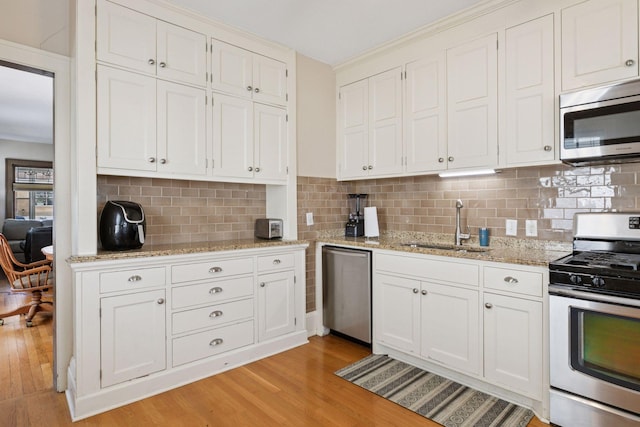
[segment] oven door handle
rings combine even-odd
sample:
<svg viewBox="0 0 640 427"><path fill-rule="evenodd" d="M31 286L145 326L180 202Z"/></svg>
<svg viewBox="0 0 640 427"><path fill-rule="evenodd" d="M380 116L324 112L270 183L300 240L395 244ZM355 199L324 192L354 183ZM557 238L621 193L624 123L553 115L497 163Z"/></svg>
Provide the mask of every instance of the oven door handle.
<svg viewBox="0 0 640 427"><path fill-rule="evenodd" d="M549 295L561 296L591 301L621 305L635 307L640 307L640 299L629 298L614 296L598 293L581 291L574 288L564 286L549 284Z"/></svg>

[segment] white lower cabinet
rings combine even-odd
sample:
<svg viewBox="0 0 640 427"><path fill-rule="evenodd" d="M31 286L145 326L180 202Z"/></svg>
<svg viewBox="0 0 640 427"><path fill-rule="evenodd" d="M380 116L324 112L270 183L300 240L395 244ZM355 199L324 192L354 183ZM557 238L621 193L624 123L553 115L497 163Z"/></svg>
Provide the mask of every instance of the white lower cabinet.
<svg viewBox="0 0 640 427"><path fill-rule="evenodd" d="M70 408L74 420L80 419L249 362L307 342L305 322L305 243L286 246L194 254L83 262L72 262L74 302L74 353L68 371Z"/></svg>

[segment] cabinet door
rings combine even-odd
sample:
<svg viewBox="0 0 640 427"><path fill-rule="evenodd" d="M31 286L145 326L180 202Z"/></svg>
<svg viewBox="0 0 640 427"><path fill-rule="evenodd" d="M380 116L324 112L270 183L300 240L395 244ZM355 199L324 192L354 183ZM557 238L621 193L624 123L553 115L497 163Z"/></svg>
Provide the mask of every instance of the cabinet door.
<svg viewBox="0 0 640 427"><path fill-rule="evenodd" d="M280 108L254 103L254 131L255 135L254 154L254 166L255 178L260 180L277 181L286 181L287 175L287 131L286 110Z"/></svg>
<svg viewBox="0 0 640 427"><path fill-rule="evenodd" d="M98 9L96 27L97 57L98 61L104 61L120 65L143 72L155 74L156 70L156 19L104 0L100 0L97 5Z"/></svg>
<svg viewBox="0 0 640 427"><path fill-rule="evenodd" d="M377 176L402 173L403 146L402 141L402 121L401 68L396 68L369 78L369 148L368 161L369 176Z"/></svg>
<svg viewBox="0 0 640 427"><path fill-rule="evenodd" d="M218 176L245 178L252 178L254 164L253 111L252 101L218 94L213 95L213 142L214 146L213 175Z"/></svg>
<svg viewBox="0 0 640 427"><path fill-rule="evenodd" d="M420 281L380 274L374 275L373 310L373 333L376 341L417 355L420 348L420 300L418 296L420 289Z"/></svg>
<svg viewBox="0 0 640 427"><path fill-rule="evenodd" d="M638 7L637 0L590 0L562 10L562 89L566 91L584 86L599 84L616 80L638 76Z"/></svg>
<svg viewBox="0 0 640 427"><path fill-rule="evenodd" d="M480 339L481 335L478 302L478 291L429 283L422 283L421 306L421 326L422 330L421 343L421 354L425 357L456 369L471 373L475 375L480 373Z"/></svg>
<svg viewBox="0 0 640 427"><path fill-rule="evenodd" d="M157 80L157 112L158 124L157 143L158 163L157 168L158 172L176 173L194 175L206 175L206 155L205 90L164 81Z"/></svg>
<svg viewBox="0 0 640 427"><path fill-rule="evenodd" d="M165 290L151 291L111 297L101 299L100 303L101 321L100 325L101 341L101 351L102 387L106 387L153 373L166 368L165 315Z"/></svg>
<svg viewBox="0 0 640 427"><path fill-rule="evenodd" d="M259 286L258 289L258 336L260 341L267 340L273 338L295 331L296 326L295 311L295 276L293 271L287 271L278 273L266 274L258 277Z"/></svg>
<svg viewBox="0 0 640 427"><path fill-rule="evenodd" d="M206 36L159 20L157 26L157 76L164 78L202 86L206 86Z"/></svg>
<svg viewBox="0 0 640 427"><path fill-rule="evenodd" d="M447 50L447 83L448 95L447 99L448 119L448 169L487 167L494 167L497 162L497 34L492 34L483 38Z"/></svg>
<svg viewBox="0 0 640 427"><path fill-rule="evenodd" d="M255 101L285 105L287 101L287 71L285 63L261 55L253 54L253 98Z"/></svg>
<svg viewBox="0 0 640 427"><path fill-rule="evenodd" d="M542 330L543 326L542 317L542 302L532 301L495 294L484 293L484 335L485 377L494 383L499 384L535 399L540 399L542 395L542 359L543 349Z"/></svg>
<svg viewBox="0 0 640 427"><path fill-rule="evenodd" d="M341 87L339 96L338 125L339 132L338 151L338 167L339 177L343 179L363 177L368 176L368 157L369 123L368 114L369 102L368 79Z"/></svg>
<svg viewBox="0 0 640 427"><path fill-rule="evenodd" d="M151 171L156 171L156 82L154 78L98 65L97 82L97 167Z"/></svg>
<svg viewBox="0 0 640 427"><path fill-rule="evenodd" d="M541 18L507 29L506 35L506 136L504 143L507 147L507 164L512 165L523 165L541 163L547 163L555 159L555 135L554 126L555 108L554 85L554 60L553 15L548 15Z"/></svg>
<svg viewBox="0 0 640 427"><path fill-rule="evenodd" d="M253 89L252 74L253 70L252 61L252 53L238 47L216 40L212 40L212 89L249 98L252 96Z"/></svg>
<svg viewBox="0 0 640 427"><path fill-rule="evenodd" d="M446 132L446 116L445 67L444 55L437 56L407 64L406 69L405 89L404 132L406 144L406 171L410 173L441 170L446 168L447 149Z"/></svg>

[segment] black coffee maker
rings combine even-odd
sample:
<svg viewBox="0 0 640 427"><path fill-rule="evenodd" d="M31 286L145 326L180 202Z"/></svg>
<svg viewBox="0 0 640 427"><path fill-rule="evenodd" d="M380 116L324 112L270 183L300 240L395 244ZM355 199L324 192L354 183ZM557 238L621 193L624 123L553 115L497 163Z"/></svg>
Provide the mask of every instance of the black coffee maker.
<svg viewBox="0 0 640 427"><path fill-rule="evenodd" d="M364 236L364 208L363 204L368 195L366 194L348 194L350 212L348 221L345 226L345 237L359 237Z"/></svg>

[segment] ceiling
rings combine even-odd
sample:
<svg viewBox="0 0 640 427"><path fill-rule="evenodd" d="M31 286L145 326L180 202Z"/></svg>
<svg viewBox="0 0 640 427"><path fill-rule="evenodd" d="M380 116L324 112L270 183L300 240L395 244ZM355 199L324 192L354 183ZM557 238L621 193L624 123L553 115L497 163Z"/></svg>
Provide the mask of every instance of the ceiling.
<svg viewBox="0 0 640 427"><path fill-rule="evenodd" d="M249 32L271 41L290 47L304 55L333 66L340 64L386 42L390 41L446 16L486 0L231 0L165 0L170 3L193 11L212 19Z"/></svg>

